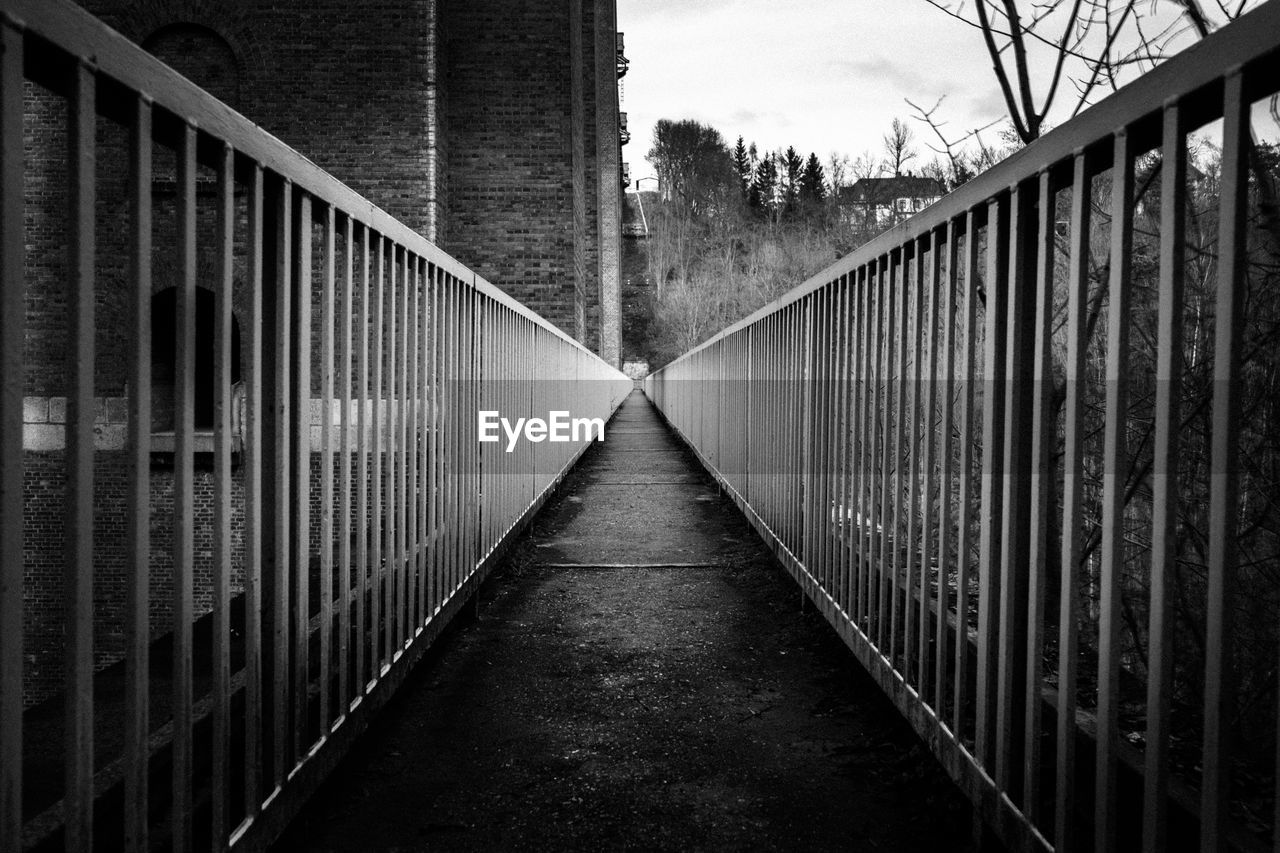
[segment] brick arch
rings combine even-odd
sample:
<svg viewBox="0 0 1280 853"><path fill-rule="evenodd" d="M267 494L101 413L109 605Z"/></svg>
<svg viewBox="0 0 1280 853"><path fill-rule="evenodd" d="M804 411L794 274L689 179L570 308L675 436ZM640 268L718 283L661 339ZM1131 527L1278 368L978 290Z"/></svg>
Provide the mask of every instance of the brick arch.
<svg viewBox="0 0 1280 853"><path fill-rule="evenodd" d="M141 44L145 49L225 103L241 110L245 74L240 61L232 46L215 31L198 24L180 22L160 28L147 37Z"/></svg>
<svg viewBox="0 0 1280 853"><path fill-rule="evenodd" d="M174 372L177 342L176 323L168 322L176 308L177 288L172 285L153 290L150 302L151 320L151 347L152 429L173 429L175 413L175 385ZM212 428L214 415L214 328L217 296L214 290L198 285L195 290L195 338L192 342L195 377L195 423L197 428ZM230 339L231 383L238 383L244 374L242 335L239 316L232 306Z"/></svg>
<svg viewBox="0 0 1280 853"><path fill-rule="evenodd" d="M160 291L176 286L181 281L182 269L176 258L170 257L171 253L165 252L152 259L152 269L151 294L153 296ZM216 287L218 267L211 247L201 246L196 255L196 266L195 271L197 287L212 290Z"/></svg>
<svg viewBox="0 0 1280 853"><path fill-rule="evenodd" d="M138 0L112 15L109 23L133 41L143 44L157 33L171 27L185 25L198 27L213 33L225 42L235 57L242 84L263 77L265 69L265 47L261 42L255 22L254 1L249 0Z"/></svg>

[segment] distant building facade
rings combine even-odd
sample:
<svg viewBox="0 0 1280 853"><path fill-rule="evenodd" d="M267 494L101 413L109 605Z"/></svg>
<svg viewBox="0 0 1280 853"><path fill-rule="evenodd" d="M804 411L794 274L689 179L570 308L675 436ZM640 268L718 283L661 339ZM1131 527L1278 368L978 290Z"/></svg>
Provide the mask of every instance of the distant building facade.
<svg viewBox="0 0 1280 853"><path fill-rule="evenodd" d="M839 188L838 206L845 211L851 225L877 228L891 225L904 220L937 201L947 192L942 182L930 177L908 175L859 179L852 186Z"/></svg>

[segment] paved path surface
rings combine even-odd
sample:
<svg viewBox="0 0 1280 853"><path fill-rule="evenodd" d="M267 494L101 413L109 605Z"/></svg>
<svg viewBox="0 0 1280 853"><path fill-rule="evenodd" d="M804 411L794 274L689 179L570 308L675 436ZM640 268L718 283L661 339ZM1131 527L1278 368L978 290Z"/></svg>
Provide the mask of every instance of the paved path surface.
<svg viewBox="0 0 1280 853"><path fill-rule="evenodd" d="M592 450L537 519L505 568L484 586L480 619L447 633L367 736L280 841L280 850L964 850L967 845L969 812L961 796L820 617L800 610L798 592L738 513L637 392L609 425L606 443Z"/></svg>

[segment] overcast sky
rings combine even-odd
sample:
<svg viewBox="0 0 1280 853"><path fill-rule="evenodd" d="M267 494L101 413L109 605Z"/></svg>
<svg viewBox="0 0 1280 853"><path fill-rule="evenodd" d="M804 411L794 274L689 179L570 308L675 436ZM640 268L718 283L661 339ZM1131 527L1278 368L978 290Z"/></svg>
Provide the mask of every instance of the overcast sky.
<svg viewBox="0 0 1280 853"><path fill-rule="evenodd" d="M979 31L942 13L922 0L617 0L618 29L623 32L631 69L620 85L632 141L622 150L633 179L653 173L645 159L658 118L692 118L714 126L731 145L739 134L764 150L794 145L803 156L815 151L824 162L833 150L855 158L866 150L881 158L881 138L894 117L908 118L912 112L903 99L930 106L940 97L947 96L939 112L953 138L1006 114ZM911 121L922 160L934 156L925 146L933 134L926 125ZM1160 13L1169 3L1142 3L1144 13ZM1067 90L1060 99L1069 106L1075 93Z"/></svg>

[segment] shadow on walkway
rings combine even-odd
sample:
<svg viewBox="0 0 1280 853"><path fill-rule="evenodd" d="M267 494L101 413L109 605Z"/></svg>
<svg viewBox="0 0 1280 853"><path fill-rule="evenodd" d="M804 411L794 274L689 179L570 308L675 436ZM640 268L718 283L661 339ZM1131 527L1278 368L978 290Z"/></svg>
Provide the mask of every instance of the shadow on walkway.
<svg viewBox="0 0 1280 853"><path fill-rule="evenodd" d="M968 847L971 808L819 615L801 612L799 591L643 396L635 392L609 425L606 443L590 450L507 562L483 589L480 619L446 634L372 730L288 830L277 849L352 850L634 849L639 850L962 850Z"/></svg>

